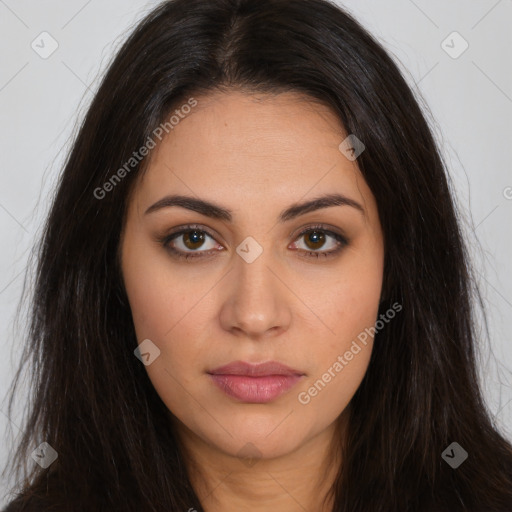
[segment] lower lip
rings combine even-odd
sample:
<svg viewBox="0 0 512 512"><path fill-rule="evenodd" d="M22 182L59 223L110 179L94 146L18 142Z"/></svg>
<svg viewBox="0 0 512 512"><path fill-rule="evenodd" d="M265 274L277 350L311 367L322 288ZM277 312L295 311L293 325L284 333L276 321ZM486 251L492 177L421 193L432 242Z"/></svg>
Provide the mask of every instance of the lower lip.
<svg viewBox="0 0 512 512"><path fill-rule="evenodd" d="M290 389L303 377L299 375L275 375L254 377L238 375L216 374L209 374L216 385L229 396L241 401L251 403L266 403L272 401L286 392Z"/></svg>

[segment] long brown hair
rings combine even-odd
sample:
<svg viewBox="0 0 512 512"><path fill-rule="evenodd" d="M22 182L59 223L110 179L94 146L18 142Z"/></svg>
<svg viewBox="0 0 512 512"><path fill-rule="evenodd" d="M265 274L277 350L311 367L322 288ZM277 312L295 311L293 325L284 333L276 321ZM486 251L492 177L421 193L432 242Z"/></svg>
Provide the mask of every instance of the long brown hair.
<svg viewBox="0 0 512 512"><path fill-rule="evenodd" d="M350 15L328 0L170 0L159 5L134 30L112 62L84 119L64 168L39 247L25 356L13 383L9 412L24 368L32 385L30 407L11 466L21 487L16 505L28 504L38 510L181 511L203 508L191 485L177 438L169 427L168 412L133 351L138 346L118 261L119 238L130 190L145 161L129 167L115 183L110 181L182 100L218 89L269 92L297 91L330 105L347 131L362 140L367 148L358 159L359 167L377 202L386 247L382 313L397 301L404 309L376 337L368 371L353 399L343 463L332 490L335 512L512 511L512 448L493 423L481 394L475 360L475 302L479 297L472 274L444 164L421 108L391 57ZM24 465L33 449L44 441L56 450L59 458L45 470L35 463L28 469ZM455 441L470 454L460 467L453 469L440 454Z"/></svg>

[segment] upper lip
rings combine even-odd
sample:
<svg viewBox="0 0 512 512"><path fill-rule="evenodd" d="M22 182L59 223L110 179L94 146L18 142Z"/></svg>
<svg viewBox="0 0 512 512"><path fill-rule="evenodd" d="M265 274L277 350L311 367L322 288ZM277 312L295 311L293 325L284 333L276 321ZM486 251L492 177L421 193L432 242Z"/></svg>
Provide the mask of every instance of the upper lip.
<svg viewBox="0 0 512 512"><path fill-rule="evenodd" d="M289 367L276 361L272 361L260 363L251 363L243 361L234 361L210 371L208 373L216 375L231 375L254 376L287 375L304 375L304 373Z"/></svg>

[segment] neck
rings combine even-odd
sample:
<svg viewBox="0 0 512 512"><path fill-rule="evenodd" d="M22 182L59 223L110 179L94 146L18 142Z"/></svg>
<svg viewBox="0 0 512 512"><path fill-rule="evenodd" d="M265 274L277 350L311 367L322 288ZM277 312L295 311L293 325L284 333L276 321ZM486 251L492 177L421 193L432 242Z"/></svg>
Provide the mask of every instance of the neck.
<svg viewBox="0 0 512 512"><path fill-rule="evenodd" d="M253 512L273 510L280 512L294 512L301 510L320 512L331 512L334 498L330 492L341 464L340 437L344 433L346 424L346 415L342 414L337 421L315 436L309 439L292 452L276 458L243 459L229 454L204 441L178 421L176 427L192 485L206 512L229 512L249 509Z"/></svg>

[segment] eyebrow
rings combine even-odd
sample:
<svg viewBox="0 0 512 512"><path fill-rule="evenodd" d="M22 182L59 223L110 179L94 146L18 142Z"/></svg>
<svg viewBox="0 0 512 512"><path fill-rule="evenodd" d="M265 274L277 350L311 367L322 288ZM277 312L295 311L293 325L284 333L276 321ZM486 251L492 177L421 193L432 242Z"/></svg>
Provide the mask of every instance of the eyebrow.
<svg viewBox="0 0 512 512"><path fill-rule="evenodd" d="M145 212L145 215L165 208L177 206L197 212L208 217L231 222L233 218L233 212L212 202L188 196L180 195L168 195L159 200L148 208ZM281 222L289 221L301 215L314 211L325 208L337 206L349 206L357 210L364 215L366 210L356 201L341 194L329 194L307 201L293 204L280 213L278 219Z"/></svg>

